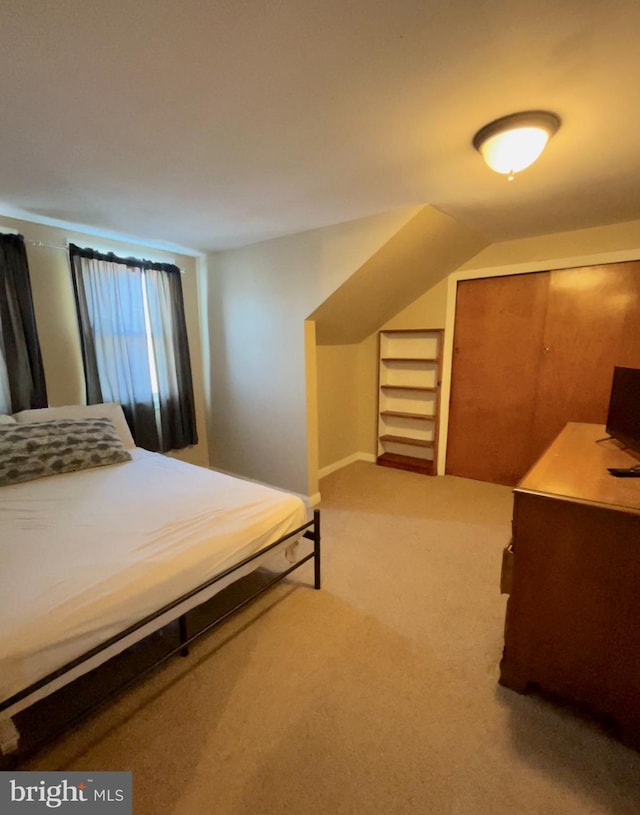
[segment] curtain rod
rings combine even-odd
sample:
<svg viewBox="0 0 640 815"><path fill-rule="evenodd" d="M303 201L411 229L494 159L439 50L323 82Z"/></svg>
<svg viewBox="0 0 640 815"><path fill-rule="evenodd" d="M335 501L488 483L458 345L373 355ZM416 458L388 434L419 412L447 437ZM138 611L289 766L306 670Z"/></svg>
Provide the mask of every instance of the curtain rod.
<svg viewBox="0 0 640 815"><path fill-rule="evenodd" d="M41 241L29 240L25 239L25 243L26 242L36 247L40 247L58 249L68 252L70 247L57 244L49 243ZM178 267L181 274L185 274L184 269ZM151 261L154 262L167 262L165 261ZM113 250L108 250L109 253Z"/></svg>
<svg viewBox="0 0 640 815"><path fill-rule="evenodd" d="M48 243L40 241L28 240L25 239L26 242L34 246L51 248L65 250L63 251L68 251L68 247L60 245Z"/></svg>

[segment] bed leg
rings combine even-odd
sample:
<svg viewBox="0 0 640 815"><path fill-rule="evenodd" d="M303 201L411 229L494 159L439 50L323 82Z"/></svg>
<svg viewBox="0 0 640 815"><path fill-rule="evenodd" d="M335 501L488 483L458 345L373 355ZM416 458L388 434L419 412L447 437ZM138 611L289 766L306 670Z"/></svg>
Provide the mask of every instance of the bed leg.
<svg viewBox="0 0 640 815"><path fill-rule="evenodd" d="M315 509L313 513L314 519L314 588L318 591L321 587L321 552L320 519L320 513L318 509Z"/></svg>
<svg viewBox="0 0 640 815"><path fill-rule="evenodd" d="M188 639L187 626L187 622L186 615L179 616L179 622L180 642L183 643ZM189 646L187 645L181 649L180 654L183 657L187 657L189 654Z"/></svg>

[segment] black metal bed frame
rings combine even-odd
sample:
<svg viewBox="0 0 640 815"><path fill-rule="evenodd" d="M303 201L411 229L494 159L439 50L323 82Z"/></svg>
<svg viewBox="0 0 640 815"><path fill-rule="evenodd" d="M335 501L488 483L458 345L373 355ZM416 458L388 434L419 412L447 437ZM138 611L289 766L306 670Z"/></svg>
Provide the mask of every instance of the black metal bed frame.
<svg viewBox="0 0 640 815"><path fill-rule="evenodd" d="M206 633L219 625L237 611L241 609L310 560L314 560L314 588L318 591L321 587L320 511L315 509L311 520L282 537L278 540L220 573L135 623L116 635L69 662L0 703L0 714L11 707L122 640L201 593L292 538L299 536L313 541L313 550L284 571L283 571L192 635L188 636L187 623L187 614L196 609L197 605L172 620L179 623L179 644L167 652L132 677L107 692L99 700L65 722L64 727L36 744L34 750L39 748L106 704L110 699L147 675L176 654L188 656L190 644ZM172 623L168 621L161 628Z"/></svg>

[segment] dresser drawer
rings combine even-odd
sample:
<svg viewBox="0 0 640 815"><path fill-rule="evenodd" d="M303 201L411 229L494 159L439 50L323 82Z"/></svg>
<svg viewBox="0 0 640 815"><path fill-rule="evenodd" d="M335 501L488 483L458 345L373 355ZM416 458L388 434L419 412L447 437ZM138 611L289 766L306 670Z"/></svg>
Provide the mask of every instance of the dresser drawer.
<svg viewBox="0 0 640 815"><path fill-rule="evenodd" d="M513 569L514 556L513 545L513 538L502 552L502 563L500 585L500 590L502 594L510 594L511 592Z"/></svg>

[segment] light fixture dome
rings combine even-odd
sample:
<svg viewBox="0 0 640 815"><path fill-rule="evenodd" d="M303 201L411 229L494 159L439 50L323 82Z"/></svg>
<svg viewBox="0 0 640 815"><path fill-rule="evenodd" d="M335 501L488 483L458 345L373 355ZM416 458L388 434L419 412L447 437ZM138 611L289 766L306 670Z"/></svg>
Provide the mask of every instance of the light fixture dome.
<svg viewBox="0 0 640 815"><path fill-rule="evenodd" d="M544 111L527 111L509 115L498 119L486 125L477 132L473 139L473 146L480 152L488 166L496 172L509 175L510 179L518 172L531 165L540 156L548 141L560 126L560 120L555 114Z"/></svg>

